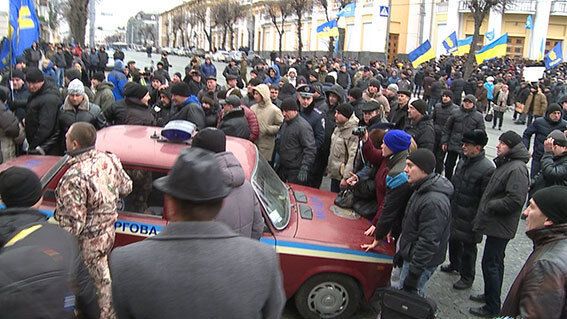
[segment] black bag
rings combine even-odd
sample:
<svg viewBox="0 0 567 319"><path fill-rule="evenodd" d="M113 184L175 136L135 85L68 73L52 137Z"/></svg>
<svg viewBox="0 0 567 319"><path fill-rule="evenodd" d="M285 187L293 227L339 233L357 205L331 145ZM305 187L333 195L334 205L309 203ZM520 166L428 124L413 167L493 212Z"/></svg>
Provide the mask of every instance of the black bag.
<svg viewBox="0 0 567 319"><path fill-rule="evenodd" d="M493 108L489 106L487 112L485 116L485 121L488 122L492 122L494 116L493 112Z"/></svg>
<svg viewBox="0 0 567 319"><path fill-rule="evenodd" d="M392 288L389 288L385 290L381 300L381 311L379 319L389 319L393 318L398 319L432 319L436 317L437 306L432 300L419 296L418 294Z"/></svg>
<svg viewBox="0 0 567 319"><path fill-rule="evenodd" d="M375 215L377 212L378 207L375 199L374 198L370 199L360 199L355 196L356 201L355 199L353 206L352 207L354 211L363 217L367 219L372 220Z"/></svg>
<svg viewBox="0 0 567 319"><path fill-rule="evenodd" d="M349 186L348 188L341 190L338 194L334 202L334 204L342 208L351 208L353 207L354 199L354 195L352 190Z"/></svg>

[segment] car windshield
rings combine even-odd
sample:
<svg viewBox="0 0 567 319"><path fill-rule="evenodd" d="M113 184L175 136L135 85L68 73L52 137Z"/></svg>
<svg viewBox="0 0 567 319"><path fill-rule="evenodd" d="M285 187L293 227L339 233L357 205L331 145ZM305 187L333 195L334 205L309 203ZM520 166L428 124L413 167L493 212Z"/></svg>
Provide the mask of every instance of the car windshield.
<svg viewBox="0 0 567 319"><path fill-rule="evenodd" d="M280 179L274 171L264 159L259 157L257 162L257 166L252 177L252 184L266 211L269 218L276 229L280 230L285 228L289 222L290 216L290 200L288 194L288 188Z"/></svg>

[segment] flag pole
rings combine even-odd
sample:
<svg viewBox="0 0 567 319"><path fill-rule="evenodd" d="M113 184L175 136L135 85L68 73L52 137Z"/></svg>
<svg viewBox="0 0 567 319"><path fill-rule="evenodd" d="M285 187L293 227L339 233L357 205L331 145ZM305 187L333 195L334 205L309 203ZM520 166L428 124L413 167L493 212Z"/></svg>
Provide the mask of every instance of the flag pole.
<svg viewBox="0 0 567 319"><path fill-rule="evenodd" d="M9 83L10 93L10 98L13 102L14 95L13 89L14 91L13 85L11 80L13 75L13 41L14 33L11 27L10 21L11 21L10 17L10 13L12 10L11 11L9 7L8 14L8 38L9 52L8 57L9 73L8 71L9 76L8 83Z"/></svg>

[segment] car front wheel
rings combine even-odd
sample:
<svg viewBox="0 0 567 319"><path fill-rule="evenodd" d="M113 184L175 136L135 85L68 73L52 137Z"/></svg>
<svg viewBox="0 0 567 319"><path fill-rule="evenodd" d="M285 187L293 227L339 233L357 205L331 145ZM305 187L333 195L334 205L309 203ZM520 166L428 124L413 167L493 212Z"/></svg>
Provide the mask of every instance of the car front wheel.
<svg viewBox="0 0 567 319"><path fill-rule="evenodd" d="M348 276L340 274L320 274L310 278L304 283L296 294L295 299L296 306L300 314L305 318L350 318L358 309L362 295L359 287L355 280Z"/></svg>

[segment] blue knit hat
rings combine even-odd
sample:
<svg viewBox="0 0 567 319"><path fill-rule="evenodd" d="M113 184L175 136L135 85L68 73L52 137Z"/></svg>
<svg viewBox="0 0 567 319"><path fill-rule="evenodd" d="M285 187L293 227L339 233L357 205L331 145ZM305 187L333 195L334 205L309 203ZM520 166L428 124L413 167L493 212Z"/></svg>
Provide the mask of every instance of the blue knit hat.
<svg viewBox="0 0 567 319"><path fill-rule="evenodd" d="M387 147L395 154L405 150L408 150L411 144L411 136L403 130L389 130L385 135L383 140Z"/></svg>

